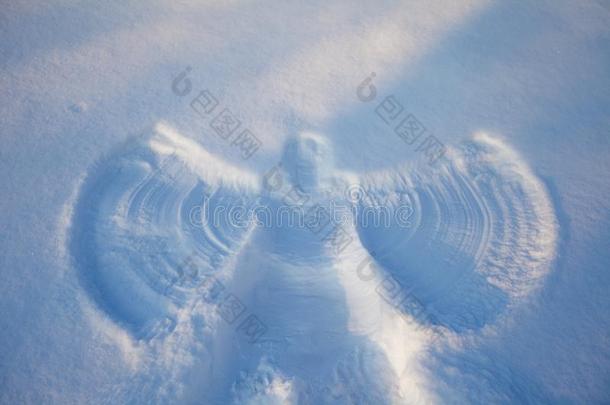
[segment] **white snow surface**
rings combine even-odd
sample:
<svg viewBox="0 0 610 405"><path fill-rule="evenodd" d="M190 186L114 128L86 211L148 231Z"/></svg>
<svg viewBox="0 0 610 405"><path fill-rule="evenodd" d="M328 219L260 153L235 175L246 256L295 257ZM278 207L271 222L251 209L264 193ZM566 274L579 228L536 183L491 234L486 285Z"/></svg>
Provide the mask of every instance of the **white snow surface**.
<svg viewBox="0 0 610 405"><path fill-rule="evenodd" d="M606 1L350 1L268 2L186 1L12 3L0 5L0 230L0 403L368 404L489 403L606 403L610 401L610 180L610 4ZM296 208L307 212L330 203L343 207L340 224L289 221ZM433 160L428 135L444 144L443 155ZM387 226L372 226L369 220L380 209L389 216ZM228 126L240 123L233 133L220 133L221 117L231 114ZM416 132L400 132L399 124L419 122ZM259 147L251 154L245 149L248 133ZM265 217L243 217L242 213L265 212Z"/></svg>

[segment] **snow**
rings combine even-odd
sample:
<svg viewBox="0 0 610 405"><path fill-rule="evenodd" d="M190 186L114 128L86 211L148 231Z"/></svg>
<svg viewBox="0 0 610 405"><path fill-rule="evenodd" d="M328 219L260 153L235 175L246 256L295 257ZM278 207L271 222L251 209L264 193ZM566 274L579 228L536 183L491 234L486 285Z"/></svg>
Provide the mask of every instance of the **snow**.
<svg viewBox="0 0 610 405"><path fill-rule="evenodd" d="M486 0L289 2L272 4L240 1L158 1L143 3L58 1L43 5L25 1L0 6L0 193L0 403L241 403L250 404L387 403L604 403L610 400L609 192L610 6L604 1L491 2Z"/></svg>

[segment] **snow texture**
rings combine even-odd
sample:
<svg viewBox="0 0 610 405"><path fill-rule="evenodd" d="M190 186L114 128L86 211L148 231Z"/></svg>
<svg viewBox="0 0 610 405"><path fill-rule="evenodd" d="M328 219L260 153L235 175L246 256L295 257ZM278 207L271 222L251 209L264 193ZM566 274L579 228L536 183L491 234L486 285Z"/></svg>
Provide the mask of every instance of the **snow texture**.
<svg viewBox="0 0 610 405"><path fill-rule="evenodd" d="M608 154L610 150L610 6L604 1L489 2L485 0L429 1L259 3L234 1L121 3L57 2L41 5L24 1L0 6L0 119L0 230L0 403L391 404L464 403L607 403L610 399L610 279Z"/></svg>

